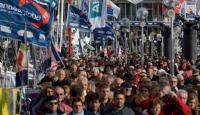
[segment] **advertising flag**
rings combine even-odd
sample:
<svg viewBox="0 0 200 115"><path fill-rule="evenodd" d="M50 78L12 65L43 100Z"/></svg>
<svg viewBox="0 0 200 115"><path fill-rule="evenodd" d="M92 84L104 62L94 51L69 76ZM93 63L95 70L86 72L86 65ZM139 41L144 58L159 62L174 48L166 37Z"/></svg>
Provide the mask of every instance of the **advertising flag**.
<svg viewBox="0 0 200 115"><path fill-rule="evenodd" d="M85 31L90 31L91 24L88 19L86 15L79 9L71 5L68 5L68 14L66 23L67 27L79 28L80 30Z"/></svg>
<svg viewBox="0 0 200 115"><path fill-rule="evenodd" d="M0 3L0 36L21 41L23 42L26 41L41 46L48 46L48 37L51 27L52 17L50 12L42 6L38 4L32 0L1 0ZM26 32L26 39L24 36Z"/></svg>
<svg viewBox="0 0 200 115"><path fill-rule="evenodd" d="M115 33L113 31L112 25L107 23L106 26L107 27L101 28L96 28L94 32L95 35L94 35L97 39L98 40L102 40L102 38L106 38L106 37L111 39L114 40L115 40Z"/></svg>
<svg viewBox="0 0 200 115"><path fill-rule="evenodd" d="M96 28L101 28L106 26L107 12L106 0L90 0L90 13L89 18L92 25L92 28L90 29L94 30Z"/></svg>
<svg viewBox="0 0 200 115"><path fill-rule="evenodd" d="M110 0L107 0L107 14L110 16L114 16L112 17L118 18L118 17L120 13L120 8L116 5Z"/></svg>

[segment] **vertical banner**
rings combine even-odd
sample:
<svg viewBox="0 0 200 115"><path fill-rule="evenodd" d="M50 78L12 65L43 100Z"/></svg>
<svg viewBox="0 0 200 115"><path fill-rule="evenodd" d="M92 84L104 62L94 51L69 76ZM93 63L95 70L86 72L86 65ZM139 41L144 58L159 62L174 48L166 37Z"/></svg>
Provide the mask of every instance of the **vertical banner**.
<svg viewBox="0 0 200 115"><path fill-rule="evenodd" d="M0 89L0 115L16 115L16 111L17 97L17 89L1 88Z"/></svg>
<svg viewBox="0 0 200 115"><path fill-rule="evenodd" d="M98 28L105 27L106 26L107 12L106 0L90 0L90 13L89 18L92 25L92 28L90 29L95 30L93 29Z"/></svg>

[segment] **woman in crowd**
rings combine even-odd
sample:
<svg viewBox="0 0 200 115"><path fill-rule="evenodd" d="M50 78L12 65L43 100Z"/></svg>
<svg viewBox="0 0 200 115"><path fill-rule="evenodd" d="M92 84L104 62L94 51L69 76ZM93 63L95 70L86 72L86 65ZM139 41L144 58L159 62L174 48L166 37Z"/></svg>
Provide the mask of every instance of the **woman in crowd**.
<svg viewBox="0 0 200 115"><path fill-rule="evenodd" d="M191 110L191 115L199 115L199 111L198 106L199 108L199 102L197 94L198 93L194 90L190 91L189 92L187 104L190 106Z"/></svg>

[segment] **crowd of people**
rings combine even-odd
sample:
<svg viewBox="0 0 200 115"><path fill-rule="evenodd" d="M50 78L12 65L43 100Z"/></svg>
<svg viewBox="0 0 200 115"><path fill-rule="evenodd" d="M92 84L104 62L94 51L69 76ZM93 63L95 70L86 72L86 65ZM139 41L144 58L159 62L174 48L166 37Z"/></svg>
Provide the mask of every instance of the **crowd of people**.
<svg viewBox="0 0 200 115"><path fill-rule="evenodd" d="M38 84L40 87L40 94L32 100L29 107L32 115L199 115L199 108L200 78L200 58L194 61L187 61L176 56L175 63L175 75L170 75L169 66L170 61L164 58L156 59L146 56L145 60L145 64L141 65L139 57L135 54L128 54L128 62L126 65L123 56L119 57L112 55L108 56L107 58L95 56L76 60L68 60L65 68L49 69L46 75Z"/></svg>

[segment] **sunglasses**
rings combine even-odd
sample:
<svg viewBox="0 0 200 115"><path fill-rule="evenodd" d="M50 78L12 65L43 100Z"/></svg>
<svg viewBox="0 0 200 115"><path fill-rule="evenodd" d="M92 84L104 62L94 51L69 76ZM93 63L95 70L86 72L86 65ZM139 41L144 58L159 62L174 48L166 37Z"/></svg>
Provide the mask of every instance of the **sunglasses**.
<svg viewBox="0 0 200 115"><path fill-rule="evenodd" d="M57 105L59 103L57 102L51 102L48 104L53 105Z"/></svg>
<svg viewBox="0 0 200 115"><path fill-rule="evenodd" d="M65 94L62 93L58 93L55 95L59 96L60 95L61 96Z"/></svg>

